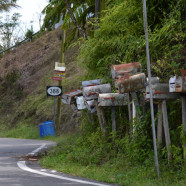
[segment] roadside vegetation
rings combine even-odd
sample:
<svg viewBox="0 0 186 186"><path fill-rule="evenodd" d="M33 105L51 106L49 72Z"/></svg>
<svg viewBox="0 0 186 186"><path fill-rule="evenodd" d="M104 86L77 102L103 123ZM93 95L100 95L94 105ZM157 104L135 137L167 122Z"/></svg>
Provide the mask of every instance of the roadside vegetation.
<svg viewBox="0 0 186 186"><path fill-rule="evenodd" d="M160 179L155 172L150 111L148 105L142 117L137 119L133 122L129 122L127 108L119 106L116 110L116 117L117 129L116 133L112 133L111 109L104 109L107 126L106 130L108 135L104 136L100 129L97 115L82 111L79 115L74 113L69 105L62 105L61 128L57 132L57 137L48 137L43 139L51 139L56 141L58 145L50 150L40 161L42 166L78 176L121 185L186 185L185 159L183 159L183 145L186 139L184 135L181 112L181 102L180 99L167 103L171 143L170 150L173 158L168 161L164 137L162 143L158 145L158 153L160 172ZM43 12L46 12L43 29L51 30L61 17L64 21L62 29L67 31L67 40L64 47L67 72L66 78L63 82L63 93L82 86L80 81L102 78L104 83L112 83L109 65L126 63L139 61L142 65L142 71L146 74L146 63L145 40L143 24L142 0L110 0L100 1L105 5L98 22L89 15L94 16L94 0L80 1L55 0L50 2ZM13 52L3 57L0 64L1 73L0 84L0 91L2 99L0 101L0 137L9 137L39 139L39 123L47 120L51 120L53 116L53 100L46 97L46 86L52 83L51 78L54 67L54 62L60 60L61 44L61 30L41 33L41 38L34 39L29 43L19 47L16 51L18 55L14 56ZM186 69L185 31L186 27L185 5L183 0L153 0L147 2L149 30L149 38L152 74L159 77L161 82L167 82L171 75L180 75L180 69ZM157 126L158 110L157 105L154 105L155 114L155 121ZM68 2L73 3L73 7L68 7ZM29 54L23 55L26 48ZM71 19L74 14L76 19Z"/></svg>

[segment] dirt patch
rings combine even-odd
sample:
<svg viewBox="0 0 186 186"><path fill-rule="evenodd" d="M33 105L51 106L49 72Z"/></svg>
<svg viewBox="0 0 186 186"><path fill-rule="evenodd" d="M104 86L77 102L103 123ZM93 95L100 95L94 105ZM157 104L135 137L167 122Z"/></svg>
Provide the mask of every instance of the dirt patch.
<svg viewBox="0 0 186 186"><path fill-rule="evenodd" d="M52 77L54 73L54 66L56 61L60 61L61 53L61 32L60 28L50 32L42 33L40 38L35 39L31 42L25 43L6 54L0 60L0 95L6 95L0 102L0 115L5 122L13 122L15 125L21 119L23 120L29 117L33 117L36 124L45 120L49 119L53 119L51 114L53 106L53 104L46 96L46 86L53 85L58 85L58 81L52 81ZM62 83L64 93L73 89L79 88L81 86L81 82L80 82L82 75L86 73L84 69L83 69L77 64L78 46L71 48L65 51L66 79ZM79 120L81 116L73 113L72 109L67 105L62 105L62 121L61 126L63 132L74 130L79 124ZM11 89L13 86L7 83L6 77L10 75L13 71L16 73L18 77L14 83L15 88ZM6 106L8 102L11 102L11 108ZM27 104L26 105L26 100L30 99ZM9 88L9 92L7 91ZM8 119L7 114L9 117Z"/></svg>

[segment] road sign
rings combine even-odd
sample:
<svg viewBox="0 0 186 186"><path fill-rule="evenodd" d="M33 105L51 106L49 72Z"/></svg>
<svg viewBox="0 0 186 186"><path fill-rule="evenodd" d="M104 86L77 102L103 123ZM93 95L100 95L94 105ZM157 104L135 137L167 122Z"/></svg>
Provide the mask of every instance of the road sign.
<svg viewBox="0 0 186 186"><path fill-rule="evenodd" d="M47 86L47 96L61 96L62 94L62 86Z"/></svg>

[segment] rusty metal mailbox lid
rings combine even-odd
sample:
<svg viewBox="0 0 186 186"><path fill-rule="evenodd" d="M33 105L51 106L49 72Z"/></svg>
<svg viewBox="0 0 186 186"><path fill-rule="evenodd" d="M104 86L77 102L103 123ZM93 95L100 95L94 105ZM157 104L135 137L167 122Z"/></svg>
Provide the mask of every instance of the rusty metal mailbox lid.
<svg viewBox="0 0 186 186"><path fill-rule="evenodd" d="M105 94L99 94L98 101L98 106L123 106L128 104L128 101L127 94L111 93L107 93Z"/></svg>
<svg viewBox="0 0 186 186"><path fill-rule="evenodd" d="M82 91L78 89L75 89L73 90L63 94L61 98L61 99L64 104L72 104L70 103L75 102L75 96L79 96L82 95Z"/></svg>
<svg viewBox="0 0 186 186"><path fill-rule="evenodd" d="M94 80L82 81L82 86L85 87L91 86L100 85L102 81L102 79L96 79Z"/></svg>
<svg viewBox="0 0 186 186"><path fill-rule="evenodd" d="M96 99L98 98L98 94L101 93L111 93L111 85L109 84L103 84L95 86L83 87L83 95L86 101L87 100L91 100Z"/></svg>
<svg viewBox="0 0 186 186"><path fill-rule="evenodd" d="M142 71L141 68L142 70L141 65L141 63L137 62L135 62L133 63L121 64L117 65L112 65L111 67L111 71L112 77L113 79L117 79L124 76L124 74L128 73L128 74L132 75Z"/></svg>
<svg viewBox="0 0 186 186"><path fill-rule="evenodd" d="M133 92L137 90L139 90L145 88L146 82L146 77L144 73L140 73L140 74L133 75L126 78L122 78L115 80L115 87L118 91L120 93L124 93Z"/></svg>

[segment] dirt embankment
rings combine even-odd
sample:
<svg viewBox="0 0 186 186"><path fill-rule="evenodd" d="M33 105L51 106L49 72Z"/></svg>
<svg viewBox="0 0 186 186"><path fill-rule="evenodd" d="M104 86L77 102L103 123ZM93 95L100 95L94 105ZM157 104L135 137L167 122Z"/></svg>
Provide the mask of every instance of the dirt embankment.
<svg viewBox="0 0 186 186"><path fill-rule="evenodd" d="M0 105L0 116L3 118L0 124L6 122L15 124L21 120L32 118L36 125L43 120L52 119L53 117L53 103L52 99L46 97L46 85L57 85L58 81L52 81L52 76L54 73L54 66L56 61L60 61L61 53L61 30L58 29L50 32L42 33L40 37L35 39L31 42L25 43L4 55L0 60L0 92L1 96ZM73 48L69 48L65 53L65 63L67 72L66 74L66 78L63 82L63 92L69 91L76 88L79 88L80 84L80 77L86 72L77 65L78 46ZM62 130L65 131L73 129L78 124L76 116L73 113L71 108L67 105L62 105Z"/></svg>

